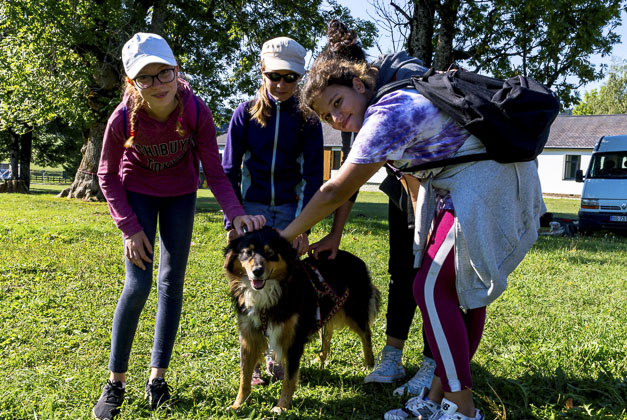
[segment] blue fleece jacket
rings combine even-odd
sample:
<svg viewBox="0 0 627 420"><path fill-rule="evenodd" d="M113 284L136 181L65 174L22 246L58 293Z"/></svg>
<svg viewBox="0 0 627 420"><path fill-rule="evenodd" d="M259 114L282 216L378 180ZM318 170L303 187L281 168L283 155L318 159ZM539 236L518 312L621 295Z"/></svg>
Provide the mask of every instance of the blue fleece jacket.
<svg viewBox="0 0 627 420"><path fill-rule="evenodd" d="M297 215L323 183L323 139L321 123L317 120L304 120L294 97L284 102L277 101L269 96L273 109L265 127L261 127L256 121L250 118L247 102L240 104L233 115L229 127L222 163L225 172L241 201L255 202L270 205L280 205L290 203L298 203Z"/></svg>

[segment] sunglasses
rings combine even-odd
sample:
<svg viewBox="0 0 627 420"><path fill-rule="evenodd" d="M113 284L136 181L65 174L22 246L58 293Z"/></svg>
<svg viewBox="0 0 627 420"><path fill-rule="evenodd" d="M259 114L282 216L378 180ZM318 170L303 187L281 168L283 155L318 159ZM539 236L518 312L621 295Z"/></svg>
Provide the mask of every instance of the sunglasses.
<svg viewBox="0 0 627 420"><path fill-rule="evenodd" d="M267 78L273 82L278 82L282 79L286 81L285 82L289 83L293 83L297 81L300 77L300 75L296 73L290 73L283 75L276 72L266 72L262 74L267 77Z"/></svg>

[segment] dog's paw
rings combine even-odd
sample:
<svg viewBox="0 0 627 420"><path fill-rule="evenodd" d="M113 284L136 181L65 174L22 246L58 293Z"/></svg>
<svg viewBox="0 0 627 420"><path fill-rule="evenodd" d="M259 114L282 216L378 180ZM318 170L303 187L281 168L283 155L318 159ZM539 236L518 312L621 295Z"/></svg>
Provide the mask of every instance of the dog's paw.
<svg viewBox="0 0 627 420"><path fill-rule="evenodd" d="M286 410L288 409L278 406L276 406L271 409L271 413L275 415L280 415L288 411Z"/></svg>
<svg viewBox="0 0 627 420"><path fill-rule="evenodd" d="M226 414L230 413L228 412L237 411L240 407L241 405L239 404L233 404L225 409Z"/></svg>

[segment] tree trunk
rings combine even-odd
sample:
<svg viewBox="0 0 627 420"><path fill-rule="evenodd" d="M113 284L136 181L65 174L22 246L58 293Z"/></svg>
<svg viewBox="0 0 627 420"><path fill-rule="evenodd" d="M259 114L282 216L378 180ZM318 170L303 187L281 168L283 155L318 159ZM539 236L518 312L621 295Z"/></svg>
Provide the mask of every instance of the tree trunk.
<svg viewBox="0 0 627 420"><path fill-rule="evenodd" d="M20 140L19 135L12 131L8 131L11 138L10 153L9 151L10 157L10 166L13 180L18 179L19 173L19 152Z"/></svg>
<svg viewBox="0 0 627 420"><path fill-rule="evenodd" d="M23 180L12 179L6 182L0 184L0 193L20 193L27 194L29 193L29 189Z"/></svg>
<svg viewBox="0 0 627 420"><path fill-rule="evenodd" d="M151 22L150 28L150 32L158 34L163 35L163 29L165 25L166 16L168 1L166 0L159 0L154 3Z"/></svg>
<svg viewBox="0 0 627 420"><path fill-rule="evenodd" d="M460 4L459 0L444 0L438 8L438 15L440 18L440 26L438 36L437 48L434 61L434 67L438 70L447 70L454 61L453 41L454 41L457 17Z"/></svg>
<svg viewBox="0 0 627 420"><path fill-rule="evenodd" d="M27 189L30 189L30 169L32 150L32 140L33 134L31 129L29 131L19 136L20 145L19 154L19 167L20 179L24 182Z"/></svg>
<svg viewBox="0 0 627 420"><path fill-rule="evenodd" d="M97 176L97 172L102 148L103 137L106 126L106 122L95 122L91 124L88 137L84 141L84 143L81 149L82 160L71 186L60 192L56 197L79 198L88 201L103 201L105 200L100 188Z"/></svg>
<svg viewBox="0 0 627 420"><path fill-rule="evenodd" d="M97 174L102 146L103 138L109 116L105 105L119 97L120 85L119 73L113 63L105 63L94 75L97 85L92 88L92 93L88 98L88 104L96 117L89 127L89 133L81 148L82 160L71 186L60 192L56 197L64 197L82 199L89 201L105 201L98 182Z"/></svg>
<svg viewBox="0 0 627 420"><path fill-rule="evenodd" d="M11 131L8 132L11 138L11 143L9 147L10 163L12 178L6 182L0 183L0 193L19 193L28 194L30 185L30 162L32 146L32 131L25 134L19 135Z"/></svg>
<svg viewBox="0 0 627 420"><path fill-rule="evenodd" d="M408 51L409 55L416 57L422 60L426 67L430 67L432 62L433 48L432 40L433 38L435 11L436 7L436 0L414 0L414 11L412 19L410 21L410 32L408 40Z"/></svg>

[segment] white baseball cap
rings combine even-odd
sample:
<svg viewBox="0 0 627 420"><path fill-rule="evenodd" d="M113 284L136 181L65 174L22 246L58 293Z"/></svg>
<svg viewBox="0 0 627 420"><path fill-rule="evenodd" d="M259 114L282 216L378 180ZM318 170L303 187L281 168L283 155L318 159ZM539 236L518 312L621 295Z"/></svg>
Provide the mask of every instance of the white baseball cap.
<svg viewBox="0 0 627 420"><path fill-rule="evenodd" d="M164 38L156 34L148 33L137 33L127 41L122 50L122 59L125 71L127 75L130 79L134 79L143 67L149 64L158 63L176 66L178 65L171 49Z"/></svg>
<svg viewBox="0 0 627 420"><path fill-rule="evenodd" d="M261 55L266 71L286 70L290 70L301 75L305 73L305 59L306 51L304 47L292 39L287 37L278 37L265 42L262 48Z"/></svg>

